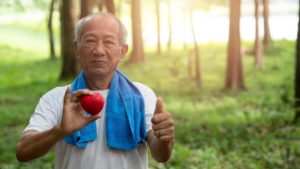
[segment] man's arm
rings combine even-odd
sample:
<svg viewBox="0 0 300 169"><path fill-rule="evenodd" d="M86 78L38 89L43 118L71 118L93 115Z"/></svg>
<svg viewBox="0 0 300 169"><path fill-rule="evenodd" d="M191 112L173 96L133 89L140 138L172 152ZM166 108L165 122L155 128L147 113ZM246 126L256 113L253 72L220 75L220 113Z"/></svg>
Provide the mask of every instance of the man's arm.
<svg viewBox="0 0 300 169"><path fill-rule="evenodd" d="M16 155L17 159L21 162L26 162L35 159L44 155L48 152L55 143L64 137L59 131L57 127L52 127L54 128L41 132L39 132L34 130L30 130L24 133L21 138L16 148Z"/></svg>
<svg viewBox="0 0 300 169"><path fill-rule="evenodd" d="M16 156L18 160L22 162L26 162L35 159L44 155L53 147L53 145L63 138L69 135L82 128L89 123L99 118L99 115L92 116L88 117L85 115L83 110L80 105L79 101L81 96L87 94L91 94L91 92L87 90L79 90L75 92L70 97L70 87L68 87L65 94L64 98L64 102L62 118L61 123L46 131L40 132L34 130L30 130L24 133L21 138L16 148Z"/></svg>
<svg viewBox="0 0 300 169"><path fill-rule="evenodd" d="M171 113L167 112L163 109L163 100L160 98L158 98L157 101L155 112L152 119L152 130L148 132L148 137L147 141L151 151L151 153L155 160L159 162L166 162L171 157L175 136L175 134L174 121L171 115Z"/></svg>

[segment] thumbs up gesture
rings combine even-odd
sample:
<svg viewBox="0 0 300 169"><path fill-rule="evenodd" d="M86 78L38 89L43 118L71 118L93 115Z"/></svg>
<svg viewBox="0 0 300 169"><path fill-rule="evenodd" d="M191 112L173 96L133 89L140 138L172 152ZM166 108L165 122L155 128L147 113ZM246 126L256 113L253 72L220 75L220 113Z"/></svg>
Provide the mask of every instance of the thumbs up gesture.
<svg viewBox="0 0 300 169"><path fill-rule="evenodd" d="M152 128L154 132L154 135L160 140L166 142L174 141L175 136L175 132L174 121L172 117L171 113L168 112L164 110L163 102L162 98L158 97L157 100L156 107L152 120Z"/></svg>

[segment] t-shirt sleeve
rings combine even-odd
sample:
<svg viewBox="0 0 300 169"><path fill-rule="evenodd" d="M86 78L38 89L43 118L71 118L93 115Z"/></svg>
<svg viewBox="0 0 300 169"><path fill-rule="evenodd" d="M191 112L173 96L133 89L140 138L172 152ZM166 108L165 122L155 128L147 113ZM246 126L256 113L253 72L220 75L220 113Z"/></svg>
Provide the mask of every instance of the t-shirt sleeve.
<svg viewBox="0 0 300 169"><path fill-rule="evenodd" d="M51 128L57 124L59 120L59 114L61 107L59 103L63 100L59 97L62 93L58 93L58 88L55 88L47 93L41 97L31 117L27 126L24 130L24 132L31 130L42 131L44 131Z"/></svg>
<svg viewBox="0 0 300 169"><path fill-rule="evenodd" d="M155 110L157 97L156 96L152 89L145 85L140 83L135 83L135 84L141 93L144 99L145 107L145 111L146 125L146 129L148 133L152 128L152 125L151 120L153 116Z"/></svg>

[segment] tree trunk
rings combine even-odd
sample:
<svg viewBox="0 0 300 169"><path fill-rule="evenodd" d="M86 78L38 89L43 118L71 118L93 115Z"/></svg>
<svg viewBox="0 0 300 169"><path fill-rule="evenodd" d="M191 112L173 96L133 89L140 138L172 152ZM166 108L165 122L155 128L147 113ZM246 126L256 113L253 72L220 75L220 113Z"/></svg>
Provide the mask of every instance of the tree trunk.
<svg viewBox="0 0 300 169"><path fill-rule="evenodd" d="M199 87L203 86L202 85L201 75L200 62L200 57L199 50L195 34L195 32L193 24L194 23L193 20L193 16L192 11L190 15L191 27L193 38L194 44L195 60L195 77L196 85Z"/></svg>
<svg viewBox="0 0 300 169"><path fill-rule="evenodd" d="M61 45L62 65L62 70L60 75L60 79L63 80L73 77L77 74L76 67L77 69L77 64L75 54L73 47L74 35L74 23L73 4L74 0L63 0L61 1L60 12L61 34Z"/></svg>
<svg viewBox="0 0 300 169"><path fill-rule="evenodd" d="M168 0L168 21L169 35L168 44L167 48L168 46L168 51L170 51L172 42L172 9L171 0Z"/></svg>
<svg viewBox="0 0 300 169"><path fill-rule="evenodd" d="M131 0L132 4L131 10L132 22L132 27L133 47L130 60L130 63L134 63L143 62L144 60L144 53L142 35L142 29L141 24L142 26L141 19L141 9L140 0Z"/></svg>
<svg viewBox="0 0 300 169"><path fill-rule="evenodd" d="M226 88L228 89L235 90L233 91L241 90L245 88L243 79L243 75L241 54L240 37L240 14L241 0L230 0L230 18L229 39L227 53L227 67L226 84Z"/></svg>
<svg viewBox="0 0 300 169"><path fill-rule="evenodd" d="M156 17L157 23L157 55L159 56L161 53L161 45L160 38L161 40L160 33L160 0L155 0Z"/></svg>
<svg viewBox="0 0 300 169"><path fill-rule="evenodd" d="M99 11L103 11L104 1L106 0L98 0L98 9Z"/></svg>
<svg viewBox="0 0 300 169"><path fill-rule="evenodd" d="M108 12L114 15L115 15L115 7L114 0L105 0L106 7Z"/></svg>
<svg viewBox="0 0 300 169"><path fill-rule="evenodd" d="M255 46L254 51L255 61L255 65L257 69L261 69L262 65L262 45L259 35L259 0L255 0Z"/></svg>
<svg viewBox="0 0 300 169"><path fill-rule="evenodd" d="M49 40L50 50L50 59L54 60L56 56L55 51L54 37L53 34L52 21L54 8L55 0L51 0L50 8L49 12L48 27Z"/></svg>
<svg viewBox="0 0 300 169"><path fill-rule="evenodd" d="M93 9L95 4L95 0L81 0L80 3L81 1L80 10L80 18L82 18L92 13L93 13Z"/></svg>
<svg viewBox="0 0 300 169"><path fill-rule="evenodd" d="M300 7L298 13L299 18L298 25L298 29L296 45L296 61L295 78L295 111L295 117L294 122L295 122L299 121L300 117ZM300 0L299 1L299 8L300 6Z"/></svg>
<svg viewBox="0 0 300 169"><path fill-rule="evenodd" d="M265 46L269 46L271 42L272 39L271 38L270 30L269 21L269 0L263 0L263 7L264 23L264 37L263 42Z"/></svg>
<svg viewBox="0 0 300 169"><path fill-rule="evenodd" d="M188 53L187 60L188 64L187 62L188 74L189 80L193 80L193 76L192 69L193 68L192 63L193 63L192 58L194 57L192 57L194 54L194 50L192 49L190 49Z"/></svg>

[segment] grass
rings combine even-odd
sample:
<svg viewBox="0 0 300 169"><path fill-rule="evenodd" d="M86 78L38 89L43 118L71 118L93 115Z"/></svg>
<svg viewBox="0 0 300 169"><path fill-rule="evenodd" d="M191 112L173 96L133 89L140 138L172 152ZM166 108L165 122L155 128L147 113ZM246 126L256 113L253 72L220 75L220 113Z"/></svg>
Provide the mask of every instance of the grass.
<svg viewBox="0 0 300 169"><path fill-rule="evenodd" d="M151 169L192 169L196 168L215 169L297 169L300 165L300 133L299 126L290 124L294 116L292 106L293 100L294 56L294 42L286 41L275 41L271 47L266 51L264 59L264 66L262 70L255 70L253 57L247 55L243 57L245 82L247 90L239 92L224 90L224 85L226 65L226 44L210 44L200 45L203 88L199 89L187 75L187 52L177 49L158 58L151 50L147 52L147 62L137 65L131 65L126 62L119 68L133 80L142 82L150 86L156 93L164 98L167 109L173 114L176 124L176 142L171 161L165 164L156 163L149 155ZM15 47L9 42L0 42L0 127L0 169L26 169L39 168L44 169L53 168L54 155L51 153L41 158L28 163L19 163L15 158L15 146L39 99L44 93L55 86L68 84L70 81L57 82L60 71L60 60L51 61L44 57L46 53L38 50L30 43L24 43L24 47ZM29 32L22 33L21 39L32 37L35 44L41 41L41 36L34 36ZM5 34L9 31L19 32L17 29L7 30L2 28L0 34ZM242 46L251 47L252 43L244 43Z"/></svg>

